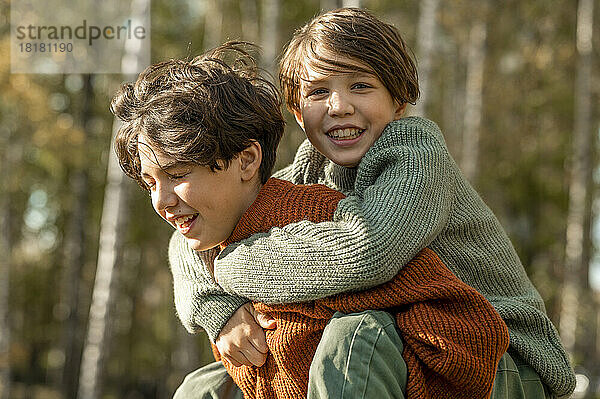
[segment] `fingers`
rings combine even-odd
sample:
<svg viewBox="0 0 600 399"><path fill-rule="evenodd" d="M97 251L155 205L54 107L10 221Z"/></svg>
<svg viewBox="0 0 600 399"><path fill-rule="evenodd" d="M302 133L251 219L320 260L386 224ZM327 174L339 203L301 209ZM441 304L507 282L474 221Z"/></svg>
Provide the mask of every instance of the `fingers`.
<svg viewBox="0 0 600 399"><path fill-rule="evenodd" d="M222 355L224 359L231 363L234 367L239 367L243 365L248 366L255 366L259 367L263 365L266 361L267 354L259 352L253 348L254 349L248 349L244 352L240 351L235 352L230 355Z"/></svg>
<svg viewBox="0 0 600 399"><path fill-rule="evenodd" d="M253 314L256 321L262 328L269 329L275 329L277 325L276 320L269 316L269 315L262 313L256 313L254 314Z"/></svg>
<svg viewBox="0 0 600 399"><path fill-rule="evenodd" d="M238 367L242 366L242 363L238 362L235 358L228 356L224 356L224 354L222 358L224 359L233 365L233 366Z"/></svg>
<svg viewBox="0 0 600 399"><path fill-rule="evenodd" d="M267 329L275 329L276 327L276 320L267 314L256 311L252 305L251 307L247 309L249 310L257 324L261 327Z"/></svg>
<svg viewBox="0 0 600 399"><path fill-rule="evenodd" d="M248 303L240 307L228 321L222 329L215 341L216 346L224 359L230 362L234 366L239 368L241 365L261 367L266 361L268 351L268 347L266 341L264 328L268 329L272 329L276 328L276 321L268 315L256 312L252 304Z"/></svg>
<svg viewBox="0 0 600 399"><path fill-rule="evenodd" d="M248 336L248 341L254 349L255 348L260 354L265 354L268 352L268 348L264 331L261 329L253 331L254 332Z"/></svg>
<svg viewBox="0 0 600 399"><path fill-rule="evenodd" d="M243 353L242 354L248 362L252 365L259 367L263 365L265 363L267 355L266 353L262 353L252 347L252 349L248 349Z"/></svg>

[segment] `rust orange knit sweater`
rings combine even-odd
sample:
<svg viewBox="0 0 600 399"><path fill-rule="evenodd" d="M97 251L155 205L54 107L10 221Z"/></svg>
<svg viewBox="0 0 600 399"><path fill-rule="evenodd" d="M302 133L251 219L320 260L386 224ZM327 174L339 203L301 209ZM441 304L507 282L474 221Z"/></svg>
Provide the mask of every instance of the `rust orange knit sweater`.
<svg viewBox="0 0 600 399"><path fill-rule="evenodd" d="M393 314L405 344L403 354L408 370L407 399L442 398L489 398L499 359L508 348L509 339L507 327L499 315L483 296L453 275L432 250L425 248L389 282L362 292L346 293L310 302L275 305L253 303L257 310L271 315L277 322L276 330L266 330L266 338L270 352L263 367L234 366L224 360L224 365L247 399L306 398L309 368L324 328L335 311L350 313L373 309L383 309ZM222 247L276 226L280 227L301 220L316 222L331 220L337 204L345 196L322 185L298 185L272 178L264 185L255 201L245 213L232 234ZM218 350L213 346L215 358L220 361Z"/></svg>

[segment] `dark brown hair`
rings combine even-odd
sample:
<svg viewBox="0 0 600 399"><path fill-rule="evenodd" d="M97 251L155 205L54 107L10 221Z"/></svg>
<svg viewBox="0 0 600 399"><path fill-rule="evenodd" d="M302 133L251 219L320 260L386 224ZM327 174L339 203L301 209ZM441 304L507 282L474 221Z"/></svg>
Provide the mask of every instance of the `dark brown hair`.
<svg viewBox="0 0 600 399"><path fill-rule="evenodd" d="M419 95L417 71L408 48L397 29L392 25L385 23L364 9L352 8L341 8L317 16L295 32L280 61L280 69L279 78L288 109L295 111L299 111L301 82L307 66L324 73L354 72L358 71L375 74L389 91L393 99L401 103L415 103ZM364 65L364 69L354 63L346 63L339 59L340 55Z"/></svg>
<svg viewBox="0 0 600 399"><path fill-rule="evenodd" d="M111 112L124 122L116 135L115 148L121 167L128 176L136 180L142 187L146 187L140 176L140 162L138 148L138 136L142 135L147 143L154 149L178 161L210 167L213 171L221 169L223 162L227 168L231 161L254 141L261 145L262 159L259 171L262 184L269 178L275 161L277 147L284 131L284 119L282 115L280 97L275 86L260 76L255 60L247 51L251 44L243 42L229 42L190 60L171 60L151 65L140 74L136 82L123 84L111 102Z"/></svg>

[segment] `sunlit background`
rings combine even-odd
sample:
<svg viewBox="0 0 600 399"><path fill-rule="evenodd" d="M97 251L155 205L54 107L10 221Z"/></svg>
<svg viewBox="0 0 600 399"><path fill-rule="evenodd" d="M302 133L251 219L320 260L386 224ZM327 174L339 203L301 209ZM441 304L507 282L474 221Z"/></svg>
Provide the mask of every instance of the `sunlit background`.
<svg viewBox="0 0 600 399"><path fill-rule="evenodd" d="M0 0L0 399L107 398L170 398L185 374L212 360L206 335L190 336L176 319L172 295L172 282L166 258L170 227L155 216L146 193L109 166L110 140L114 122L107 105L125 76L116 74L10 74L10 2ZM548 312L560 332L578 374L577 398L600 398L600 258L596 249L600 241L597 193L600 176L597 136L600 132L598 51L600 42L600 2L593 0L519 1L357 0L346 4L364 6L399 29L417 57L423 96L409 112L435 120L441 127L453 156L506 228L530 276L545 300ZM263 46L261 65L275 74L274 60L296 29L321 10L343 5L336 0L152 0L151 7L152 61L191 56L229 39L247 39ZM289 114L286 135L281 145L277 168L288 164L303 136Z"/></svg>

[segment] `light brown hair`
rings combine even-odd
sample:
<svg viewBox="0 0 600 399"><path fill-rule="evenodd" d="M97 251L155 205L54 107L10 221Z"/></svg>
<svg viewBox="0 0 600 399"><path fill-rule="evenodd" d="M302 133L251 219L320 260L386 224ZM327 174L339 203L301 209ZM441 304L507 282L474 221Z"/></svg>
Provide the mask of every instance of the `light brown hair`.
<svg viewBox="0 0 600 399"><path fill-rule="evenodd" d="M128 176L136 180L142 187L146 187L140 176L140 163L138 147L138 138L141 134L150 146L163 154L181 162L210 167L212 171L221 169L223 162L227 168L231 161L254 141L261 145L262 159L259 171L262 184L269 178L275 162L276 150L283 133L285 124L281 109L281 99L275 86L260 76L255 60L247 51L251 44L243 42L229 42L190 60L171 60L151 65L140 74L136 82L123 84L111 102L111 110L123 123L115 138L115 148L121 167Z"/></svg>
<svg viewBox="0 0 600 399"><path fill-rule="evenodd" d="M279 81L289 110L299 111L301 82L307 66L324 73L363 72L375 74L389 91L393 99L401 104L408 103L414 104L419 96L417 71L408 47L395 27L382 21L364 9L352 8L341 8L317 16L295 32L280 61ZM339 56L359 62L363 67L341 61Z"/></svg>

